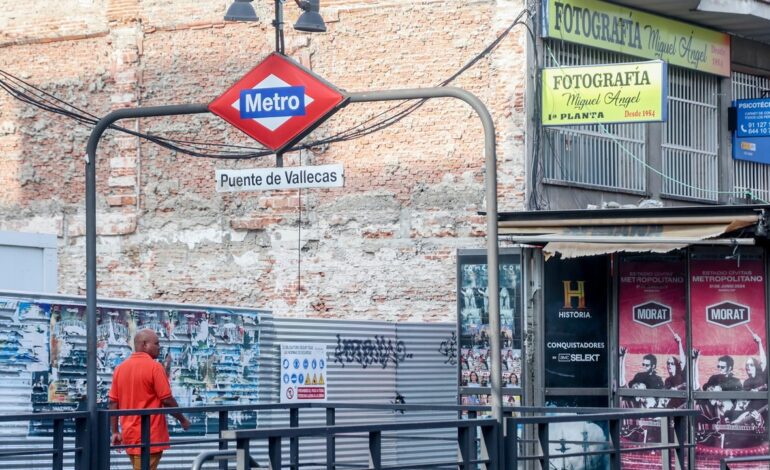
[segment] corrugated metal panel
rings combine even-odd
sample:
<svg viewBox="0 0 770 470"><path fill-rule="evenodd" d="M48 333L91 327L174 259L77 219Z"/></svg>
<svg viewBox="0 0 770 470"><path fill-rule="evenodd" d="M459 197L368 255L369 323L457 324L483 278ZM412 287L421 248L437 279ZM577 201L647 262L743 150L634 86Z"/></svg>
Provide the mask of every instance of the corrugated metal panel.
<svg viewBox="0 0 770 470"><path fill-rule="evenodd" d="M418 325L377 322L301 319L273 319L269 312L259 311L259 403L275 403L279 401L279 344L286 342L319 343L326 345L328 370L327 384L329 402L389 404L395 402L397 389L405 398L407 404L456 404L456 367L449 356L439 350L442 342L451 340L455 325L439 324ZM32 373L24 373L8 358L0 356L0 408L4 414L31 412ZM444 441L426 441L413 436L407 440L383 439L383 460L395 465L398 458L437 458L432 453L456 452L455 434L448 432ZM337 424L359 424L406 419L451 418L455 416L426 413L398 414L388 411L340 410L337 415ZM20 295L0 292L0 298L10 299L6 305L0 304L0 331L12 331L18 322L14 299L28 299L56 303L85 304L82 297ZM368 452L366 436L337 439L337 461L347 463L366 463ZM215 445L200 445L171 449L163 458L163 468L188 468L193 458L202 450L212 450ZM27 437L27 423L7 424L0 425L0 435L20 437L18 442L2 441L8 445L49 446L50 439ZM229 307L218 307L105 300L98 304L125 308L186 309L206 308L236 310ZM321 439L302 439L301 444L302 464L325 462L325 441ZM51 466L45 455L2 462L2 468L42 469ZM289 411L259 412L258 427L284 427L289 425ZM325 425L325 411L318 409L300 411L300 426ZM112 468L128 469L128 461L123 454L112 453ZM266 444L255 442L252 447L258 461L266 462ZM288 441L284 460L288 461ZM70 469L72 465L69 457L66 463ZM47 322L41 322L41 327L49 326Z"/></svg>

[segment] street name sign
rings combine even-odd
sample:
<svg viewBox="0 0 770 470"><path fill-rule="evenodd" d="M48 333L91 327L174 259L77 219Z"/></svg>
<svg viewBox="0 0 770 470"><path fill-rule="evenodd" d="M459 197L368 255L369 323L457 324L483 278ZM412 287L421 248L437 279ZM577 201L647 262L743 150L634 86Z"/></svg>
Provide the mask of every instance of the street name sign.
<svg viewBox="0 0 770 470"><path fill-rule="evenodd" d="M271 168L216 170L216 192L232 192L270 190L308 188L325 188L342 187L344 183L343 165L337 164L315 166Z"/></svg>
<svg viewBox="0 0 770 470"><path fill-rule="evenodd" d="M279 53L273 53L224 93L209 105L208 109L277 154L300 140L334 113L345 100L344 94L315 74L289 58Z"/></svg>

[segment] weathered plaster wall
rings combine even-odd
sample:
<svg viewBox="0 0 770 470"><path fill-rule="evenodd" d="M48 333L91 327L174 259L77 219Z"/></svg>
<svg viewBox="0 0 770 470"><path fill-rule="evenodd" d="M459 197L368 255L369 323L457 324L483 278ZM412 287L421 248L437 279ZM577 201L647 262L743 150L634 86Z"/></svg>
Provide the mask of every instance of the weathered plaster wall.
<svg viewBox="0 0 770 470"><path fill-rule="evenodd" d="M346 175L345 189L223 194L214 191L214 169L273 166L273 158L238 162L202 159L176 154L128 135L111 132L100 142L98 167L99 295L154 300L226 304L274 309L276 315L423 321L452 320L455 312L455 249L484 246L485 220L476 213L484 208L482 129L476 114L458 100L433 100L396 125L360 139L288 155L287 164L344 163ZM272 1L254 1L261 22L253 24L226 24L221 20L230 1L86 0L59 2L46 9L0 0L0 68L100 117L118 107L210 102L273 50ZM341 88L351 91L433 86L455 72L496 38L525 6L523 0L419 1L371 1L323 0L321 9L330 31L324 35L305 35L286 28L287 53ZM41 112L0 92L0 230L56 233L60 239L60 288L64 294L83 294L85 286L83 154L90 128L60 116ZM500 210L523 208L524 150L525 29L518 27L491 53L453 83L478 95L492 111L498 133ZM124 127L179 139L254 145L247 137L214 116L202 115L120 122ZM391 104L352 104L314 132L311 138L333 135L390 108ZM292 25L299 13L292 1L286 3L287 24Z"/></svg>

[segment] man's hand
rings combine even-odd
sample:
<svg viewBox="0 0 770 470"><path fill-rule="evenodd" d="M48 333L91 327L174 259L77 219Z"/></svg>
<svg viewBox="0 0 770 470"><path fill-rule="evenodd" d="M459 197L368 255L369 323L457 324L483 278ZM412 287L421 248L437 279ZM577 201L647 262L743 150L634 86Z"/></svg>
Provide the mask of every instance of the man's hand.
<svg viewBox="0 0 770 470"><path fill-rule="evenodd" d="M678 334L674 333L673 335L674 339L676 342L681 344L682 341L680 336Z"/></svg>
<svg viewBox="0 0 770 470"><path fill-rule="evenodd" d="M625 355L627 351L627 348L621 346L619 349L619 356L621 356L621 357Z"/></svg>
<svg viewBox="0 0 770 470"><path fill-rule="evenodd" d="M114 446L121 445L122 443L122 436L120 432L113 432L111 436L111 444Z"/></svg>
<svg viewBox="0 0 770 470"><path fill-rule="evenodd" d="M755 333L754 335L753 333L753 340L758 344L760 344L762 340L761 340L760 336Z"/></svg>
<svg viewBox="0 0 770 470"><path fill-rule="evenodd" d="M188 420L183 414L179 420L180 425L182 426L183 430L187 431L190 427L191 424L189 420Z"/></svg>

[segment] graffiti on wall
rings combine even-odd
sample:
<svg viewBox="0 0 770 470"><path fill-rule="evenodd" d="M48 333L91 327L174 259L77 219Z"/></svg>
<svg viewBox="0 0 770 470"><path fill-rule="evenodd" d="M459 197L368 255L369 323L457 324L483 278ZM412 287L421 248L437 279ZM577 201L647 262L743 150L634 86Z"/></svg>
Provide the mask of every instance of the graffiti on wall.
<svg viewBox="0 0 770 470"><path fill-rule="evenodd" d="M364 369L372 365L379 365L384 370L391 362L396 368L407 359L411 359L413 355L407 352L406 344L401 340L394 340L377 335L374 335L373 339L344 339L337 333L337 345L334 352L335 362L340 364L344 368L346 364L358 363Z"/></svg>
<svg viewBox="0 0 770 470"><path fill-rule="evenodd" d="M171 355L170 381L174 395L181 406L253 404L258 402L259 338L259 320L257 312L216 309L117 308L99 307L97 311L97 353L98 403L106 408L113 370L132 353L133 337L138 330L149 328L157 332L161 341L160 361ZM86 311L84 305L0 299L0 371L12 369L29 377L31 404L34 412L79 410L86 408ZM192 432L202 434L218 431L218 415L191 415ZM256 412L232 413L230 426L256 426ZM40 423L31 423L30 434L46 434L50 430ZM179 431L177 421L169 420L170 431Z"/></svg>
<svg viewBox="0 0 770 470"><path fill-rule="evenodd" d="M451 337L441 342L439 346L438 350L441 355L446 357L444 364L457 365L457 336L456 332L452 332Z"/></svg>

